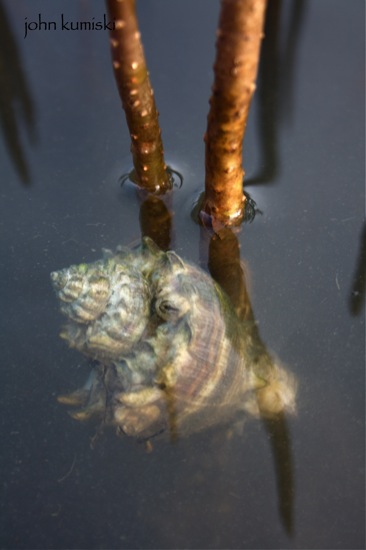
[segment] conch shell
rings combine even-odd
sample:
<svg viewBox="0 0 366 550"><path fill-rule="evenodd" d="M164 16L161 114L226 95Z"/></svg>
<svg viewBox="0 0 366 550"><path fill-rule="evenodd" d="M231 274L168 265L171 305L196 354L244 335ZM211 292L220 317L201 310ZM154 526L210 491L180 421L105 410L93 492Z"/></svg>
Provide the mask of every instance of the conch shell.
<svg viewBox="0 0 366 550"><path fill-rule="evenodd" d="M61 306L61 311L69 320L60 335L69 345L93 360L92 372L84 388L59 399L63 403L80 406L71 416L82 420L98 415L106 424L115 425L120 433L147 439L167 429L174 436L186 435L217 424L233 422L243 413L268 417L284 412L294 412L296 385L294 377L272 359L259 338L255 322L239 320L228 297L206 272L194 265L182 260L175 252L162 252L151 239L145 237L141 245L133 250L119 249L114 253L106 251L103 259L93 263L74 266L52 273L51 278Z"/></svg>

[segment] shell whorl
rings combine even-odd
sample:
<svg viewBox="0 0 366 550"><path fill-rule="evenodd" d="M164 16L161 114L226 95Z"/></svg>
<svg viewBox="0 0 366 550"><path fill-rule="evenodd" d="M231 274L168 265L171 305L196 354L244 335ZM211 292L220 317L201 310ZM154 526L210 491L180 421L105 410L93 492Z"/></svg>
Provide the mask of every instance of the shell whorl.
<svg viewBox="0 0 366 550"><path fill-rule="evenodd" d="M78 349L87 355L97 358L118 358L123 352L128 350L135 341L139 339L145 328L149 314L149 289L145 280L136 269L126 269L119 262L109 258L106 262L98 262L71 267L51 274L52 281L59 298L61 306L61 312L69 319L61 334L68 342L70 346Z"/></svg>

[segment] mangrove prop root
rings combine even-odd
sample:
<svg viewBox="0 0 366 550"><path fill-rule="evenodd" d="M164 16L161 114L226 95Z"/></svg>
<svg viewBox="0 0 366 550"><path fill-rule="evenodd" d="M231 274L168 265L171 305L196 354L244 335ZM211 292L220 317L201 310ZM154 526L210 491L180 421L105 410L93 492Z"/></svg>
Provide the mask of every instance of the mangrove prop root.
<svg viewBox="0 0 366 550"><path fill-rule="evenodd" d="M135 0L106 0L108 12L110 19L115 21L114 29L110 31L110 40L114 73L131 137L131 149L133 160L134 170L132 177L135 183L149 192L162 193L171 188L171 178L168 172L164 161L163 148L157 110L147 68L135 11Z"/></svg>
<svg viewBox="0 0 366 550"><path fill-rule="evenodd" d="M257 73L266 4L266 0L222 0L216 47L217 51L214 69L214 78L207 129L205 136L206 151L205 196L202 209L218 221L226 225L236 225L241 222L244 210L243 180L242 153L243 140L251 99L255 89L255 81Z"/></svg>

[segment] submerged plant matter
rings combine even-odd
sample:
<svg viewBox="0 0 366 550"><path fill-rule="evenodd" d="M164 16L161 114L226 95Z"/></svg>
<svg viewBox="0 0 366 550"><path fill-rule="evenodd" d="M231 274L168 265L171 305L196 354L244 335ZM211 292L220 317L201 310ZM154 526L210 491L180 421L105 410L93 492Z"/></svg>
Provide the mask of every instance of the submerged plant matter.
<svg viewBox="0 0 366 550"><path fill-rule="evenodd" d="M61 402L79 407L71 416L81 420L96 417L106 424L116 426L120 433L141 438L149 438L163 431L169 431L172 437L184 435L221 423L235 422L243 412L255 416L271 417L294 410L296 387L294 378L269 355L259 338L254 320L240 321L226 294L203 270L183 260L172 251L163 252L148 238L144 238L142 244L134 250L118 249L116 253L106 251L103 259L90 264L83 264L52 273L51 278L67 322L61 334L68 344L93 360L91 374L85 386L73 393L59 398Z"/></svg>

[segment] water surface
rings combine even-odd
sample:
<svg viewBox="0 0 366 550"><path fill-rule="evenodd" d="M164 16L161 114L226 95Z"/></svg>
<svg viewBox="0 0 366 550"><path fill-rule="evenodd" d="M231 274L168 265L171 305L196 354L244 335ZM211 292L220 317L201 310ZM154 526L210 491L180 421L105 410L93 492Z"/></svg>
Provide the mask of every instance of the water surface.
<svg viewBox="0 0 366 550"><path fill-rule="evenodd" d="M96 426L74 422L56 400L57 395L80 386L90 370L85 360L57 337L62 320L49 278L50 272L74 263L97 260L103 247L132 244L140 239L139 202L133 190L119 187L118 178L130 168L129 139L112 73L106 32L33 31L24 39L24 20L59 20L61 13L73 21L104 17L102 2L3 2L15 45L5 79L15 84L5 109L14 108L25 170L16 167L2 138L1 256L2 268L1 468L2 482L0 545L6 548L362 548L364 543L364 306L362 300L362 252L364 248L364 2L333 0L273 3L280 9L277 28L275 8L266 35L272 46L267 49L245 139L244 160L248 189L263 213L240 231L241 257L245 263L251 302L264 342L299 379L298 416L288 419L295 479L293 536L289 538L279 515L275 468L267 433L260 421L247 421L242 435L228 440L220 429L184 440L156 443L152 454L131 439L119 439L109 430L92 450L89 445ZM138 3L142 34L159 111L167 161L185 176L182 189L174 193L172 247L182 256L197 263L207 255L207 239L190 218L190 209L204 182L204 151L203 142L211 83L215 33L219 4L210 0L144 0ZM27 113L32 132L28 133L21 105Z"/></svg>

